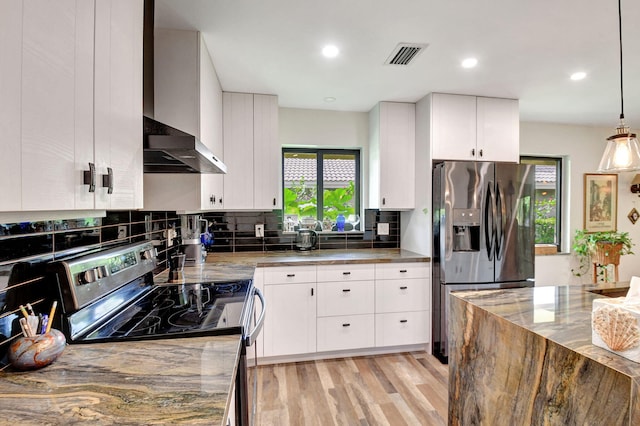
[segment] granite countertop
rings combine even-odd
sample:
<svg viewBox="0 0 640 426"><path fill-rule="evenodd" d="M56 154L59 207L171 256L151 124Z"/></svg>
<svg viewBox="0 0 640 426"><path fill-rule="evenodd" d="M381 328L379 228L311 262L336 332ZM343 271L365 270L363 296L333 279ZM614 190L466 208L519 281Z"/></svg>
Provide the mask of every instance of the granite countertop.
<svg viewBox="0 0 640 426"><path fill-rule="evenodd" d="M322 250L300 251L248 252L223 253L209 252L205 264L193 266L185 266L184 271L185 282L201 282L230 281L248 279L252 278L256 267L319 265L377 263L410 262L430 262L430 258L410 251L398 249L360 249L358 250ZM167 283L168 279L168 269L155 276L155 282L160 285Z"/></svg>
<svg viewBox="0 0 640 426"><path fill-rule="evenodd" d="M619 283L593 284L577 286L553 286L479 291L459 291L452 294L476 306L541 336L628 376L640 378L640 364L634 362L602 348L592 345L591 340L591 320L592 304L594 299L606 297L602 294L619 294L629 287L628 281Z"/></svg>
<svg viewBox="0 0 640 426"><path fill-rule="evenodd" d="M0 372L0 416L2 422L27 425L36 424L71 424L86 422L97 425L128 424L224 424L236 373L240 346L240 335L68 345L60 357L52 364L40 370L21 372L7 370Z"/></svg>

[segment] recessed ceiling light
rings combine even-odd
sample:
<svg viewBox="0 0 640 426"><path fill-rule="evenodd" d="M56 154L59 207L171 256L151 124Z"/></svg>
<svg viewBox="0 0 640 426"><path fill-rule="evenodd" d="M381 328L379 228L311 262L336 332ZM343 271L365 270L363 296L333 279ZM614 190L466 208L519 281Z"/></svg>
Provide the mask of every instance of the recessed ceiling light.
<svg viewBox="0 0 640 426"><path fill-rule="evenodd" d="M322 53L325 57L329 58L333 58L336 57L339 53L339 49L334 45L327 45L322 49Z"/></svg>
<svg viewBox="0 0 640 426"><path fill-rule="evenodd" d="M576 81L584 79L586 77L586 73L584 72L574 72L570 77L570 79Z"/></svg>
<svg viewBox="0 0 640 426"><path fill-rule="evenodd" d="M476 66L478 62L479 61L475 58L466 58L468 59L464 59L461 64L463 68L472 68Z"/></svg>
<svg viewBox="0 0 640 426"><path fill-rule="evenodd" d="M324 100L326 102L333 102L337 99L334 97L325 97Z"/></svg>

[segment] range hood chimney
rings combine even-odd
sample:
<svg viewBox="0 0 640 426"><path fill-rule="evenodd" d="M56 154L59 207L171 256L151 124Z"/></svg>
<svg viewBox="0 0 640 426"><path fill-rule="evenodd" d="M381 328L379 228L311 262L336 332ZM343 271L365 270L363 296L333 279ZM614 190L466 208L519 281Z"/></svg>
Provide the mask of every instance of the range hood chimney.
<svg viewBox="0 0 640 426"><path fill-rule="evenodd" d="M155 0L144 0L143 60L143 94L144 136L143 141L144 155L144 173L226 173L226 166L196 137L154 119L154 22Z"/></svg>

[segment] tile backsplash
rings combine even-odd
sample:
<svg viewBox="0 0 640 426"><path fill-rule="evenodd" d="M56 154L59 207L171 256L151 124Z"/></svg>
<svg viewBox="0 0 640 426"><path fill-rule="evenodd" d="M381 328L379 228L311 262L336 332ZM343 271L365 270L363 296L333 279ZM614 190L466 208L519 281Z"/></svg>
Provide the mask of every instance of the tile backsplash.
<svg viewBox="0 0 640 426"><path fill-rule="evenodd" d="M168 257L178 248L173 236L180 236L181 218L174 212L110 211L102 218L84 218L0 224L0 369L6 366L6 350L18 333L19 305L30 303L36 311L46 311L56 296L57 288L45 274L46 264L50 261L91 249L117 244L153 240L158 251L158 271L166 268ZM207 250L211 252L276 251L295 249L295 233L283 233L282 211L267 212L205 212L200 215L209 222L209 230L213 234L214 242ZM351 249L400 248L400 213L392 211L365 210L363 230L337 233L319 233L317 249ZM375 231L379 222L389 223L389 235L379 236ZM264 238L255 237L255 224L264 224Z"/></svg>

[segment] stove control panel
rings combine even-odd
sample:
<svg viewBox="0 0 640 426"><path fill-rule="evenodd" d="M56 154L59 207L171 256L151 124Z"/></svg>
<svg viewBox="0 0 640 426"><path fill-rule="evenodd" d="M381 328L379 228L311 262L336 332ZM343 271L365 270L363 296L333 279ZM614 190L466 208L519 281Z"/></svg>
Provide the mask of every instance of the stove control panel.
<svg viewBox="0 0 640 426"><path fill-rule="evenodd" d="M90 304L107 294L135 280L144 279L146 275L156 267L156 249L149 240L145 242L130 244L97 251L69 259L55 262L51 265L57 276L65 312L72 312Z"/></svg>

